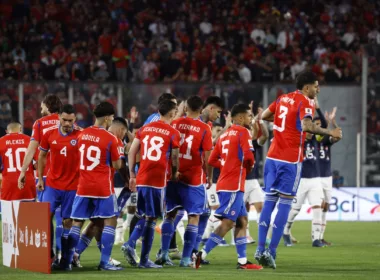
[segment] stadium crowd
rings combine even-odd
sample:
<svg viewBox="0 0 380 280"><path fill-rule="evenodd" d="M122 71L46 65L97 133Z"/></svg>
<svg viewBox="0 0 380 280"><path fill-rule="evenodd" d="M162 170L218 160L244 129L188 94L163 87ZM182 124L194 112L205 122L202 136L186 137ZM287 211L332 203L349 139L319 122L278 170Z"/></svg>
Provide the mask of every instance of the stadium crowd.
<svg viewBox="0 0 380 280"><path fill-rule="evenodd" d="M380 44L379 21L379 2L362 0L348 1L313 1L311 9L309 1L228 1L224 0L206 1L149 0L143 1L92 1L86 0L72 1L36 0L32 1L2 1L0 31L0 75L1 79L24 80L63 80L82 81L93 80L100 81L113 80L152 83L158 81L178 81L195 82L222 81L229 82L292 81L298 73L307 68L312 69L322 82L359 82L363 50L361 44ZM375 60L370 63L371 78L379 80L379 63Z"/></svg>

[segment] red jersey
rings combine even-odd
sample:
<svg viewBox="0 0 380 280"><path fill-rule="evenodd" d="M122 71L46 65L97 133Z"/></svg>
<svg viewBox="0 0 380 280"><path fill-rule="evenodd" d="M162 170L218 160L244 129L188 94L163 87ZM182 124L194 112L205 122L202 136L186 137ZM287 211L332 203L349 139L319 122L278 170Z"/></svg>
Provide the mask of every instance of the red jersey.
<svg viewBox="0 0 380 280"><path fill-rule="evenodd" d="M147 186L155 188L162 188L166 186L167 176L167 171L171 150L174 149L179 148L180 138L179 132L168 124L160 120L146 125L139 130L136 134L136 139L140 140L140 167L136 179L136 186Z"/></svg>
<svg viewBox="0 0 380 280"><path fill-rule="evenodd" d="M20 174L23 161L30 141L30 137L21 133L11 133L0 138L0 169L2 173L1 198L3 200L34 200L36 196L35 178L34 177L32 164L31 163L26 173L24 189L20 190L18 187L18 179Z"/></svg>
<svg viewBox="0 0 380 280"><path fill-rule="evenodd" d="M55 189L68 191L77 190L79 177L79 162L80 160L78 146L77 144L79 135L82 129L76 126L71 133L64 135L60 130L59 125L56 125L47 129L40 142L40 149L46 152L50 151L49 156L51 165L48 171L46 181L46 185Z"/></svg>
<svg viewBox="0 0 380 280"><path fill-rule="evenodd" d="M204 151L211 151L213 147L212 142L212 135L210 126L199 119L194 119L186 117L182 117L172 122L172 126L179 131L181 136L179 152L179 169L180 175L179 180L184 183L191 186L198 186L205 183L206 175L203 169L204 159Z"/></svg>
<svg viewBox="0 0 380 280"><path fill-rule="evenodd" d="M42 137L48 128L49 128L58 124L59 124L59 118L58 114L54 113L54 114L49 115L41 118L36 121L33 125L31 140L36 140L39 144L42 138ZM48 155L44 172L45 177L49 169L50 163L50 158ZM37 151L37 159L38 157L38 152L40 151Z"/></svg>
<svg viewBox="0 0 380 280"><path fill-rule="evenodd" d="M245 127L233 124L227 131L220 136L209 159L209 164L221 170L219 178L216 187L217 191L235 192L240 191L244 192L246 173L246 167L252 168L254 161L252 138L249 131Z"/></svg>
<svg viewBox="0 0 380 280"><path fill-rule="evenodd" d="M305 96L299 91L297 91L287 94L282 95L267 108L274 114L273 129L274 136L266 158L292 163L302 162L303 158L303 154L304 142L306 137L306 133L302 131L302 120L308 117L313 119L315 108L314 101Z"/></svg>
<svg viewBox="0 0 380 280"><path fill-rule="evenodd" d="M78 137L78 145L80 153L79 181L77 193L77 196L97 198L107 198L114 193L114 188L112 182L113 173L112 170L112 162L120 159L118 148L118 141L116 137L102 127L91 126L83 130Z"/></svg>
<svg viewBox="0 0 380 280"><path fill-rule="evenodd" d="M123 141L119 138L117 138L118 144L118 150L120 158L125 160L124 147L125 149ZM114 176L116 171L115 169L111 167L112 169L112 175L113 173L112 180L112 184L114 187Z"/></svg>

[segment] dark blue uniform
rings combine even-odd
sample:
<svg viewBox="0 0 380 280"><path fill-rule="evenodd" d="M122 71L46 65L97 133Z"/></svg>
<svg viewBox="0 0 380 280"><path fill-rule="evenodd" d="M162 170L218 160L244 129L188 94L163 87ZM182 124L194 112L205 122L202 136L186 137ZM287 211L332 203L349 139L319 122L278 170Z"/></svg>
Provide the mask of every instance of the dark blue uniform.
<svg viewBox="0 0 380 280"><path fill-rule="evenodd" d="M261 155L262 149L260 145L258 144L256 140L255 140L253 141L252 141L254 149L255 164L253 169L250 173L246 174L246 180L260 179L259 178L259 163L261 159Z"/></svg>
<svg viewBox="0 0 380 280"><path fill-rule="evenodd" d="M304 159L302 165L302 171L301 178L316 178L320 177L319 159L318 161L319 156L318 152L319 144L314 135L313 135L311 139L306 139L304 145Z"/></svg>
<svg viewBox="0 0 380 280"><path fill-rule="evenodd" d="M318 156L318 160L320 171L320 177L330 177L332 176L331 167L331 147L333 144L331 141L331 137L329 136L324 136L320 142L318 144L319 155Z"/></svg>

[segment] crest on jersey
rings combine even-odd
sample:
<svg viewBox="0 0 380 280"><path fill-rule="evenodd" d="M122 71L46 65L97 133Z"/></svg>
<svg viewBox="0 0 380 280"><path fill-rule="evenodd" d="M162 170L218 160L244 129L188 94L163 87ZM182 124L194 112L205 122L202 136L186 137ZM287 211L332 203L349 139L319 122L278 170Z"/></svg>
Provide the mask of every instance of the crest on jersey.
<svg viewBox="0 0 380 280"><path fill-rule="evenodd" d="M307 114L311 114L312 116L312 109L310 108L305 108L305 113Z"/></svg>
<svg viewBox="0 0 380 280"><path fill-rule="evenodd" d="M74 146L77 144L77 140L74 139L70 141L70 143L73 147Z"/></svg>
<svg viewBox="0 0 380 280"><path fill-rule="evenodd" d="M237 213L235 211L231 211L231 215L233 216Z"/></svg>

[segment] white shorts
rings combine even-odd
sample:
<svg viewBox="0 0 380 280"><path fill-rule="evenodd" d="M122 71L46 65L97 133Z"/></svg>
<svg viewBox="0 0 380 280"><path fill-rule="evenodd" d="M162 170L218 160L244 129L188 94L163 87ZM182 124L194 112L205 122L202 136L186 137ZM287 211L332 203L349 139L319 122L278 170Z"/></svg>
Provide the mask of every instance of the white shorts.
<svg viewBox="0 0 380 280"><path fill-rule="evenodd" d="M320 178L323 191L324 195L324 202L329 203L332 197L332 176L328 177L324 177Z"/></svg>
<svg viewBox="0 0 380 280"><path fill-rule="evenodd" d="M128 207L136 207L137 205L138 193L136 192L132 193L131 194L131 195L129 199L127 200L126 205Z"/></svg>
<svg viewBox="0 0 380 280"><path fill-rule="evenodd" d="M245 184L244 202L249 204L251 205L255 203L263 202L264 200L264 195L259 183L257 179L253 179L251 180L247 180L246 179Z"/></svg>
<svg viewBox="0 0 380 280"><path fill-rule="evenodd" d="M320 178L301 178L299 187L295 198L294 198L292 207L296 209L301 209L301 208L304 203L306 198L307 198L310 205L313 206L321 205L323 200L324 200L324 196Z"/></svg>
<svg viewBox="0 0 380 280"><path fill-rule="evenodd" d="M212 185L207 191L207 197L210 208L212 206L219 206L220 204L218 196L216 190L216 184L212 184Z"/></svg>

